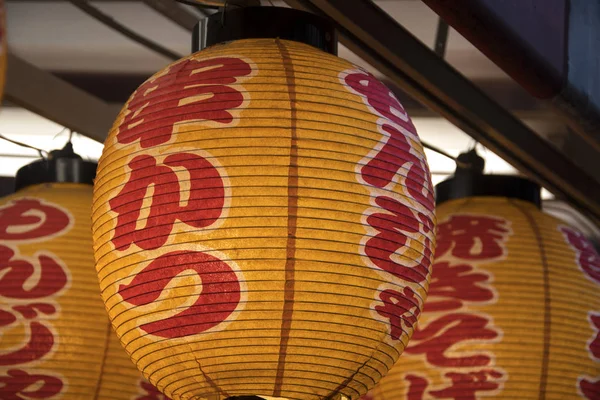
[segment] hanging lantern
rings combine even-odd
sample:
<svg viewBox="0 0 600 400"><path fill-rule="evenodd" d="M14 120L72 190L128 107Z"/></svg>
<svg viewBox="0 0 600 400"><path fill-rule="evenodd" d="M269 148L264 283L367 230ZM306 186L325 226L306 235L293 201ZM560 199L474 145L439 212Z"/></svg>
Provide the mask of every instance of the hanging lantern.
<svg viewBox="0 0 600 400"><path fill-rule="evenodd" d="M433 243L434 206L430 176L421 144L409 117L388 88L363 69L315 47L332 50L334 33L316 16L291 10L267 7L232 10L224 18L219 14L210 17L202 43L220 42L170 65L143 84L126 103L106 141L94 188L93 223L95 253L103 297L118 337L138 367L157 388L173 399L214 398L257 395L298 399L339 398L357 399L376 383L395 362L410 337L426 294Z"/></svg>
<svg viewBox="0 0 600 400"><path fill-rule="evenodd" d="M96 164L82 161L69 146L61 151L51 153L52 160L37 161L20 169L16 177L17 192L0 200L0 399L49 399L148 400L144 395L153 389L141 376L119 344L107 318L99 295L93 259L90 220L90 207L92 199L92 185Z"/></svg>
<svg viewBox="0 0 600 400"><path fill-rule="evenodd" d="M600 256L583 235L555 218L540 212L540 187L525 179L511 176L458 175L436 186L438 205L437 249L429 293L419 324L405 352L391 371L365 399L377 400L466 399L500 398L505 399L600 399L600 290Z"/></svg>

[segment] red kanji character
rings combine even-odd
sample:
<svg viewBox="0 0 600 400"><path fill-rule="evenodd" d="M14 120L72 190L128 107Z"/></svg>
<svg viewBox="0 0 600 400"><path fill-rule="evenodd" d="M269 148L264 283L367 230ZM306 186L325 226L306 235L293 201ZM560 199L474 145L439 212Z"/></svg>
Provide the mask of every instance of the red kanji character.
<svg viewBox="0 0 600 400"><path fill-rule="evenodd" d="M504 248L503 244L510 231L507 226L507 221L501 218L486 216L458 215L452 215L449 220L438 225L436 258L440 257L450 250L452 255L456 257L471 260L477 260L497 258L504 254Z"/></svg>
<svg viewBox="0 0 600 400"><path fill-rule="evenodd" d="M366 103L376 111L379 115L392 121L412 133L415 133L415 128L406 111L390 89L386 86L372 74L366 71L362 71L348 74L344 79L346 84L359 94L365 97Z"/></svg>
<svg viewBox="0 0 600 400"><path fill-rule="evenodd" d="M153 385L141 379L140 383L140 387L145 391L145 394L136 398L136 400L170 400L169 398L160 392Z"/></svg>
<svg viewBox="0 0 600 400"><path fill-rule="evenodd" d="M405 380L408 381L409 385L406 400L422 400L425 393L429 384L428 380L420 376L410 374L405 376Z"/></svg>
<svg viewBox="0 0 600 400"><path fill-rule="evenodd" d="M5 400L44 399L50 399L59 394L63 388L63 381L57 377L39 374L30 374L25 371L17 369L11 369L6 372L8 376L0 376L0 399Z"/></svg>
<svg viewBox="0 0 600 400"><path fill-rule="evenodd" d="M413 163L409 168L406 180L404 182L410 195L428 210L432 211L435 207L435 203L433 186L427 166L424 159L419 159L418 162ZM427 222L423 221L433 229L434 225L433 221L429 218L427 218Z"/></svg>
<svg viewBox="0 0 600 400"><path fill-rule="evenodd" d="M600 314L590 313L588 314L588 318L591 326L595 333L594 337L590 340L589 345L589 350L593 359L600 361Z"/></svg>
<svg viewBox="0 0 600 400"><path fill-rule="evenodd" d="M124 144L133 142L139 139L141 147L146 148L168 142L173 132L175 124L185 121L191 122L205 120L228 124L232 122L233 116L230 110L240 107L244 101L244 96L241 91L229 85L236 83L239 77L251 75L252 69L248 63L238 58L220 57L207 60L185 60L170 67L166 74L145 83L139 87L127 105L129 111L119 128L117 136L118 142Z"/></svg>
<svg viewBox="0 0 600 400"><path fill-rule="evenodd" d="M0 209L0 240L9 241L20 241L38 239L54 235L60 233L68 227L70 223L70 219L69 215L59 208L43 202L37 199L30 199L24 198L12 202Z"/></svg>
<svg viewBox="0 0 600 400"><path fill-rule="evenodd" d="M146 155L137 156L128 164L132 171L128 181L118 195L109 201L112 211L118 213L117 224L112 240L117 250L126 250L133 243L145 250L158 248L166 242L177 219L195 228L204 228L216 222L221 215L225 199L224 183L217 169L203 157L188 153L178 153L166 157L163 165L158 165L153 157ZM181 206L182 194L178 177L173 168L182 167L188 171L190 178L190 186L189 197L185 206ZM151 185L155 185L148 217L143 228L135 229L147 191Z"/></svg>
<svg viewBox="0 0 600 400"><path fill-rule="evenodd" d="M585 399L590 400L600 400L600 377L594 380L586 378L580 378L579 383L579 388L581 393Z"/></svg>
<svg viewBox="0 0 600 400"><path fill-rule="evenodd" d="M449 357L444 353L449 349L462 341L481 340L490 340L498 337L498 332L488 326L489 320L479 315L463 313L444 314L424 327L417 327L409 344L405 351L409 354L425 354L428 362L439 367L462 367L485 366L491 361L490 357L484 354L478 354L465 356Z"/></svg>
<svg viewBox="0 0 600 400"><path fill-rule="evenodd" d="M397 251L405 246L407 238L403 231L414 233L419 232L419 222L415 217L410 208L393 198L382 196L375 198L375 203L388 213L373 213L367 217L367 223L379 232L374 236L369 238L365 244L365 254L375 266L400 278L411 282L420 283L425 281L429 273L429 267L430 259L423 259L414 266L408 266L394 260Z"/></svg>
<svg viewBox="0 0 600 400"><path fill-rule="evenodd" d="M600 255L598 254L593 246L582 233L561 225L559 229L564 235L567 242L577 251L577 263L585 274L595 283L600 284Z"/></svg>
<svg viewBox="0 0 600 400"><path fill-rule="evenodd" d="M475 273L473 266L466 264L462 264L452 265L448 262L435 262L433 266L432 279L429 287L428 300L425 304L424 311L428 312L454 310L462 308L463 301L482 302L488 301L494 298L494 292L488 287L481 284L489 283L490 278L489 274L481 271Z"/></svg>
<svg viewBox="0 0 600 400"><path fill-rule="evenodd" d="M202 291L193 305L175 315L164 319L143 324L139 327L146 332L158 336L168 338L178 338L204 332L224 322L237 307L241 297L240 284L236 274L228 264L221 260L204 252L182 251L176 251L161 256L156 259L135 276L131 283L119 287L119 293L125 301L137 306L146 305L156 301L169 282L178 275L189 270L196 272L202 281L200 286Z"/></svg>
<svg viewBox="0 0 600 400"><path fill-rule="evenodd" d="M61 264L49 255L38 255L36 264L34 264L24 259L14 258L16 252L7 246L0 245L0 296L16 299L31 299L42 298L53 295L57 293L66 286L68 278L66 272ZM33 276L37 276L37 282L31 282Z"/></svg>
<svg viewBox="0 0 600 400"><path fill-rule="evenodd" d="M376 187L382 188L392 182L398 170L404 166L407 162L411 163L406 183L410 193L422 204L431 210L434 203L432 186L427 168L423 160L410 152L411 146L406 135L417 136L415 127L402 106L391 91L372 74L366 72L350 73L345 78L345 83L355 91L365 97L367 103L376 113L397 125L397 127L385 122L381 127L385 143L374 157L361 168L361 175L364 181ZM400 158L398 154L402 154L406 158ZM422 193L425 188L426 194Z"/></svg>
<svg viewBox="0 0 600 400"><path fill-rule="evenodd" d="M41 323L33 320L30 324L30 331L27 342L22 348L6 353L0 355L0 366L24 364L41 358L50 352L54 345L54 337L52 333L46 326ZM56 311L53 305L42 303L35 303L28 305L14 306L13 309L22 314L25 319L29 320L37 317L38 312L48 315L52 314ZM9 327L17 322L17 318L13 313L0 309L0 327Z"/></svg>
<svg viewBox="0 0 600 400"><path fill-rule="evenodd" d="M435 398L442 399L467 400L477 400L477 392L486 391L488 392L497 390L500 386L498 380L504 376L500 371L489 369L484 370L464 373L454 372L449 372L444 375L452 380L452 385L446 388L439 390L430 391L429 394Z"/></svg>
<svg viewBox="0 0 600 400"><path fill-rule="evenodd" d="M390 335L393 340L399 340L402 334L407 330L413 329L421 312L418 301L413 290L409 287L405 287L402 293L389 289L383 291L379 296L384 305L375 306L376 312L390 321Z"/></svg>
<svg viewBox="0 0 600 400"><path fill-rule="evenodd" d="M368 392L368 393L360 397L359 400L374 400L374 396L370 393L372 392Z"/></svg>

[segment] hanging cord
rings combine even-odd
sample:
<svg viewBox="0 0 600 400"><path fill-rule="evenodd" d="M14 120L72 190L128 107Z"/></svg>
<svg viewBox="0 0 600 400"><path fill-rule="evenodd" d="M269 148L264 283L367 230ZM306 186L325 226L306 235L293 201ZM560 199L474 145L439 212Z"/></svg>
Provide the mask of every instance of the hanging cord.
<svg viewBox="0 0 600 400"><path fill-rule="evenodd" d="M471 166L470 165L461 161L455 157L437 147L423 141L421 141L423 147L433 151L446 157L453 160L456 164L458 166L462 168L468 168Z"/></svg>
<svg viewBox="0 0 600 400"><path fill-rule="evenodd" d="M434 47L434 51L442 60L445 56L448 38L448 34L449 28L448 24L440 18L438 22Z"/></svg>
<svg viewBox="0 0 600 400"><path fill-rule="evenodd" d="M132 40L142 45L155 52L173 60L177 60L183 57L182 56L140 35L118 22L108 15L102 12L84 0L70 0L71 3L90 16Z"/></svg>
<svg viewBox="0 0 600 400"><path fill-rule="evenodd" d="M0 135L0 139L4 140L19 146L35 150L39 153L40 157L46 160L46 158L48 154L48 152L44 150L24 143L11 139L8 138L2 135ZM45 152L46 156L43 156Z"/></svg>

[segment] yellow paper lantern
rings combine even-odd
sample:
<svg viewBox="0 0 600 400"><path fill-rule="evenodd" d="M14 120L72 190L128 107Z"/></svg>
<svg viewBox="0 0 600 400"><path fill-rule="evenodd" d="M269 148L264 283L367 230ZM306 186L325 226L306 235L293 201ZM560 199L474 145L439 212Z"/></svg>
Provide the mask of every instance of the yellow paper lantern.
<svg viewBox="0 0 600 400"><path fill-rule="evenodd" d="M243 395L260 395L293 399L356 398L368 391L395 362L408 341L426 293L433 244L434 208L429 172L418 136L404 109L389 90L366 71L304 43L278 39L244 39L216 45L180 60L154 75L133 94L118 117L106 141L95 184L93 211L94 245L102 293L115 330L137 366L157 388L173 399L222 398Z"/></svg>
<svg viewBox="0 0 600 400"><path fill-rule="evenodd" d="M159 397L143 397L154 390L142 377L120 345L109 323L99 293L93 258L90 219L90 208L92 197L92 186L88 184L64 183L47 183L30 186L0 200L0 400L38 399L159 400Z"/></svg>
<svg viewBox="0 0 600 400"><path fill-rule="evenodd" d="M438 206L437 248L429 294L419 325L407 349L391 371L365 399L378 400L464 399L600 399L600 271L600 256L584 236L555 218L543 213L532 202L513 198L493 197L470 197L446 201ZM521 178L485 176L477 179L478 184L487 184L489 188L519 188L519 192L533 185Z"/></svg>

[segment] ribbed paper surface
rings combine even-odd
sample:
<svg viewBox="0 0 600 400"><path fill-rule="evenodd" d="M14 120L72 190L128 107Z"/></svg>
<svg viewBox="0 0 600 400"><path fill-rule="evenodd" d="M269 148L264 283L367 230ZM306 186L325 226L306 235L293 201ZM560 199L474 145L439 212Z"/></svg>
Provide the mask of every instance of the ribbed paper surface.
<svg viewBox="0 0 600 400"><path fill-rule="evenodd" d="M29 187L0 200L0 399L129 400L147 400L148 391L144 389L142 377L120 345L110 325L99 293L98 282L94 265L90 224L91 186L72 184L45 184Z"/></svg>
<svg viewBox="0 0 600 400"><path fill-rule="evenodd" d="M380 400L463 399L600 399L600 287L600 258L589 242L579 233L526 202L501 198L469 198L442 203L438 209L438 244L429 295L417 330L405 352L390 372L366 398Z"/></svg>
<svg viewBox="0 0 600 400"><path fill-rule="evenodd" d="M423 151L411 121L389 90L368 73L347 62L303 44L269 39L240 41L212 47L180 61L159 72L134 93L119 116L105 144L95 185L93 213L94 245L102 293L115 328L129 354L151 382L173 399L220 398L237 395L260 395L298 399L337 398L342 394L354 400L368 391L395 362L410 336L428 286L434 222L432 189Z"/></svg>

